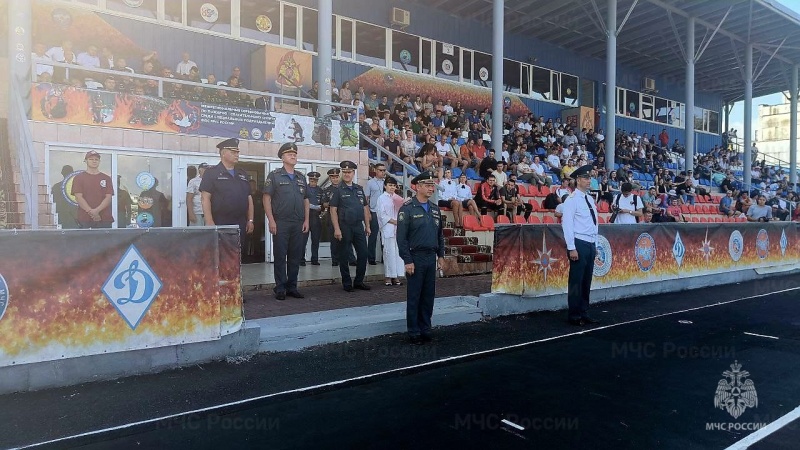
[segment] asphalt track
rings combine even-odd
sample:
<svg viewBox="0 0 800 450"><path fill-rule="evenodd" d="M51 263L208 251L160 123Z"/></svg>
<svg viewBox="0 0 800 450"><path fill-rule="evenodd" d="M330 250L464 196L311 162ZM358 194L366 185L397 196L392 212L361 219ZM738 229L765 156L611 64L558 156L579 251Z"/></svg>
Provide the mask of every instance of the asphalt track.
<svg viewBox="0 0 800 450"><path fill-rule="evenodd" d="M223 395L207 392L212 401L186 402L206 409L186 414L157 414L181 409L159 407L158 379L171 375L167 373L130 381L127 392L139 392L141 405L150 402L156 407L137 415L110 409L102 394L114 391L108 384L77 389L87 397L90 408L72 416L71 426L46 422L47 416L66 406L51 403L52 412L40 410L40 435L56 439L81 432L90 434L49 443L39 448L125 449L130 448L449 448L724 449L753 432L752 427L776 421L800 405L800 328L798 276L624 301L594 307L596 316L604 320L597 328L581 330L563 325L563 312L491 321L489 328L476 325L442 328L432 346L401 347L398 336L371 346L334 346L302 354L308 362L335 348L339 358L327 359L332 370L302 377L286 392L264 387ZM736 418L714 406L714 394L723 373L736 361L743 365L758 392L758 405ZM800 423L796 420L753 445L753 449L798 448ZM47 403L48 392L0 397L0 404L29 400L34 412ZM22 417L13 422L27 444L37 442ZM337 364L356 365L362 363L371 370L337 372ZM352 375L355 379L330 386L336 375ZM482 347L465 341L474 339L494 344ZM131 425L124 421L168 417ZM247 401L246 393L258 393L263 398ZM56 433L45 433L44 426L60 428ZM66 390L49 392L50 401ZM112 420L102 417L106 410L116 417ZM462 340L456 348L449 348L455 338ZM0 407L0 424L8 418ZM198 377L189 372L186 382ZM97 433L103 426L116 428ZM403 369L410 360L418 364Z"/></svg>

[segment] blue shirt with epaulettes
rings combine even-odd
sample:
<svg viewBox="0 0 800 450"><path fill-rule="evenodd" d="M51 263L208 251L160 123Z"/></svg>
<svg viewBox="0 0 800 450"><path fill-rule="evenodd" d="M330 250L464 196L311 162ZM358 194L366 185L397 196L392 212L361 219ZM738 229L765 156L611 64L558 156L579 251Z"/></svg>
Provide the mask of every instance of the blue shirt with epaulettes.
<svg viewBox="0 0 800 450"><path fill-rule="evenodd" d="M427 202L428 210L426 211L422 204L415 196L405 202L398 212L397 239L399 255L407 265L413 262L412 254L434 253L439 257L444 257L444 238L443 233L444 219L438 206L430 201Z"/></svg>

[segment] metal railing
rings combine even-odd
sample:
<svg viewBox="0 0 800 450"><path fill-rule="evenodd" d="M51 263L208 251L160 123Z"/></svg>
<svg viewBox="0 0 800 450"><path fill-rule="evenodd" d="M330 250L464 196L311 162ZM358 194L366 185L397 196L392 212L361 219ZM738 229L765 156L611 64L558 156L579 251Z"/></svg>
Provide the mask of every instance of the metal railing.
<svg viewBox="0 0 800 450"><path fill-rule="evenodd" d="M28 121L27 113L22 96L23 88L13 75L10 79L10 93L8 125L9 133L9 143L12 155L16 155L21 177L20 189L25 198L25 204L23 210L26 220L32 229L38 229L38 178L39 170L38 159L33 144L33 140Z"/></svg>
<svg viewBox="0 0 800 450"><path fill-rule="evenodd" d="M387 163L387 170L394 164L400 165L402 173L402 179L398 180L398 185L403 187L404 192L410 189L410 177L413 177L419 174L420 170L416 167L407 163L397 155L379 144L374 140L368 136L362 133L358 130L359 137L376 148L376 160Z"/></svg>

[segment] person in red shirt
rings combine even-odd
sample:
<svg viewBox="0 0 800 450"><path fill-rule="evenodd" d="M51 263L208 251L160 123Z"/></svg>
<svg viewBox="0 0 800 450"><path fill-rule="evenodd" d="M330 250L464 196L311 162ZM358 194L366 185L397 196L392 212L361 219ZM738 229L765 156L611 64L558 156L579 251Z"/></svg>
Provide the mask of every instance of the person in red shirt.
<svg viewBox="0 0 800 450"><path fill-rule="evenodd" d="M78 204L77 222L81 228L111 228L114 220L111 210L111 201L114 191L111 177L99 171L100 159L100 154L91 149L85 156L84 160L87 166L86 171L80 173L74 177L71 192L75 197Z"/></svg>
<svg viewBox="0 0 800 450"><path fill-rule="evenodd" d="M659 140L662 148L663 147L667 147L669 142L669 136L666 129L662 129L662 131L659 135Z"/></svg>

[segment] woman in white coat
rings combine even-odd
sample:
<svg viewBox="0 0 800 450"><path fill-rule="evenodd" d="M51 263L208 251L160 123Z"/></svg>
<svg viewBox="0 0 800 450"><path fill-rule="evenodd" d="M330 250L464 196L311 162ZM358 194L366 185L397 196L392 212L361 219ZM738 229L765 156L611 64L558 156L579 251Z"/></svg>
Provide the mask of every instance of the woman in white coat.
<svg viewBox="0 0 800 450"><path fill-rule="evenodd" d="M387 176L384 182L384 192L379 196L377 206L377 213L381 236L383 251L383 258L385 273L385 286L397 285L401 285L400 277L403 276L405 268L403 260L399 257L399 252L396 240L396 233L397 217L399 210L403 203L404 199L395 193L397 186L397 182L395 178Z"/></svg>

